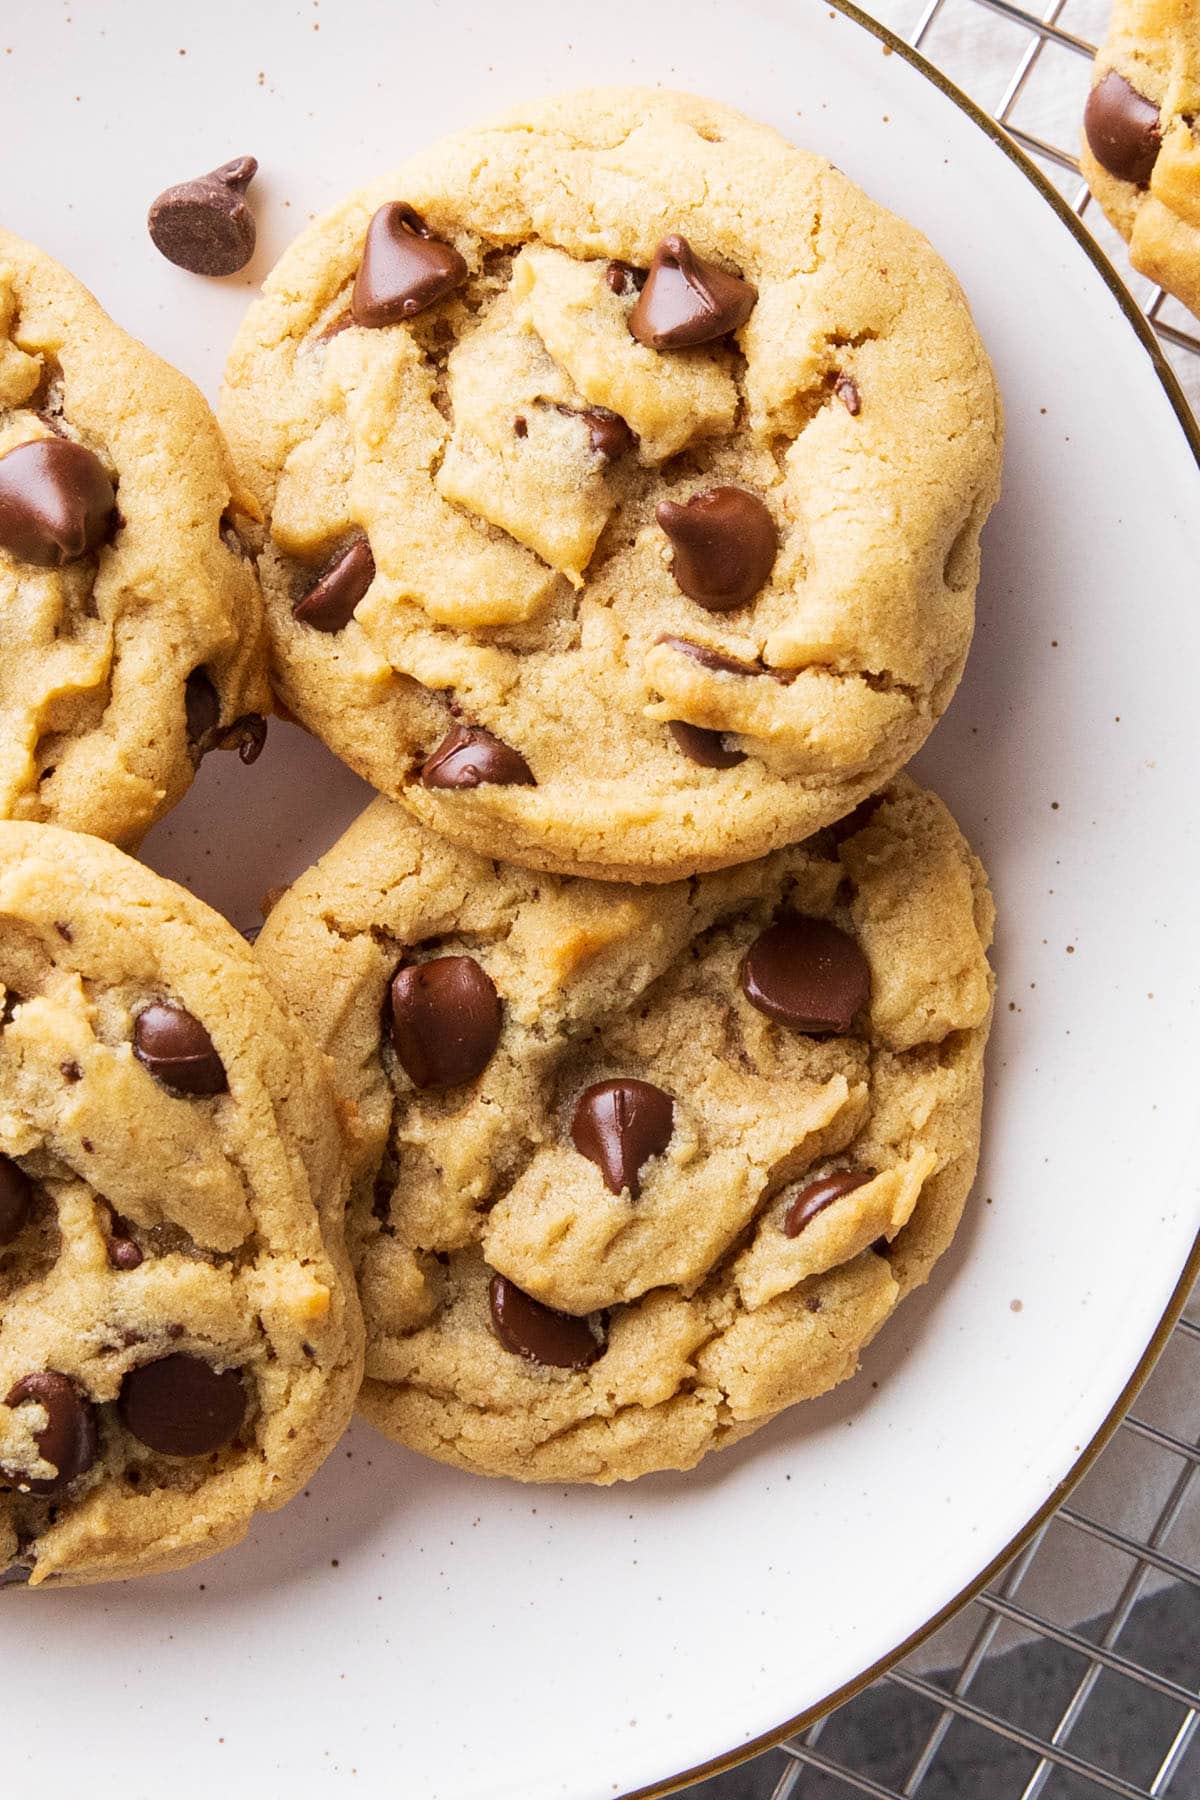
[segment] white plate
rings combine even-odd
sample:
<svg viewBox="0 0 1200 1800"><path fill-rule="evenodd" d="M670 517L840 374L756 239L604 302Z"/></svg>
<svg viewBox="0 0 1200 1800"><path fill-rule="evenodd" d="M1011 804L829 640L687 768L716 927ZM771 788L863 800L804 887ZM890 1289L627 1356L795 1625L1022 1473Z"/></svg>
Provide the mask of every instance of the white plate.
<svg viewBox="0 0 1200 1800"><path fill-rule="evenodd" d="M999 987L984 1166L967 1222L928 1292L908 1303L869 1354L860 1380L693 1473L609 1491L530 1490L472 1479L402 1453L360 1426L291 1510L214 1565L113 1591L5 1593L0 1644L4 1786L134 1800L236 1793L596 1800L660 1782L746 1744L856 1680L964 1590L1046 1502L1105 1422L1168 1311L1200 1220L1196 1175L1200 852L1196 782L1200 474L1170 399L1113 291L1019 166L921 73L825 5L606 0L602 6L354 3L49 4L10 11L0 36L8 221L71 263L124 323L212 388L247 285L199 283L157 259L140 220L158 187L248 149L261 157L259 275L305 217L428 137L540 89L596 81L659 81L718 94L822 149L875 194L921 224L960 273L1000 371L1011 422L1005 500L988 533L980 625L966 685L923 762L991 865L1000 908ZM300 735L278 727L256 772L214 756L191 798L151 840L149 857L249 923L258 893L301 867L357 808L364 790Z"/></svg>

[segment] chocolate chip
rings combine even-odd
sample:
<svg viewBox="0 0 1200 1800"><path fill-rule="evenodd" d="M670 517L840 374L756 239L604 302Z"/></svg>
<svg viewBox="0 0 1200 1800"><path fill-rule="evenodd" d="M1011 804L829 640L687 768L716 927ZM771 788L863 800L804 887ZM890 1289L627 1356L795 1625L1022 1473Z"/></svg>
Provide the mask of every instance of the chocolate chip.
<svg viewBox="0 0 1200 1800"><path fill-rule="evenodd" d="M532 771L519 752L482 727L455 725L423 764L420 776L422 786L432 789L471 789L484 784L511 785L536 785Z"/></svg>
<svg viewBox="0 0 1200 1800"><path fill-rule="evenodd" d="M853 377L845 374L839 374L834 382L834 393L851 416L857 416L861 410L861 397L859 388Z"/></svg>
<svg viewBox="0 0 1200 1800"><path fill-rule="evenodd" d="M338 555L321 576L293 607L293 617L299 622L325 633L339 632L348 624L358 604L364 597L375 577L375 563L369 543L365 537L360 537Z"/></svg>
<svg viewBox="0 0 1200 1800"><path fill-rule="evenodd" d="M177 1094L188 1096L212 1096L228 1090L226 1071L206 1029L192 1014L177 1004L155 1002L145 1007L134 1020L133 1053L157 1080Z"/></svg>
<svg viewBox="0 0 1200 1800"><path fill-rule="evenodd" d="M95 549L107 535L115 508L115 490L100 460L84 446L66 438L50 437L19 445L0 456L0 545L20 561L40 567L62 567Z"/></svg>
<svg viewBox="0 0 1200 1800"><path fill-rule="evenodd" d="M634 1200L641 1194L640 1171L647 1160L664 1152L673 1132L674 1107L670 1096L656 1086L636 1078L592 1084L579 1096L571 1122L571 1137L577 1151L598 1166L607 1187L617 1195L627 1189Z"/></svg>
<svg viewBox="0 0 1200 1800"><path fill-rule="evenodd" d="M0 1247L10 1244L17 1238L28 1219L32 1203L32 1184L18 1164L7 1156L0 1155Z"/></svg>
<svg viewBox="0 0 1200 1800"><path fill-rule="evenodd" d="M589 1319L562 1313L538 1302L505 1277L494 1274L490 1284L489 1296L492 1321L497 1337L507 1350L544 1366L581 1370L598 1360L606 1347L603 1335L597 1335Z"/></svg>
<svg viewBox="0 0 1200 1800"><path fill-rule="evenodd" d="M515 436L519 439L525 439L528 434L528 423L526 418L521 415L517 415L514 419L513 428Z"/></svg>
<svg viewBox="0 0 1200 1800"><path fill-rule="evenodd" d="M82 1080L84 1072L78 1062L70 1060L60 1064L60 1072L66 1082L73 1085Z"/></svg>
<svg viewBox="0 0 1200 1800"><path fill-rule="evenodd" d="M747 999L765 1015L807 1034L847 1033L856 1015L867 1005L870 995L870 969L856 941L827 920L801 915L790 915L769 926L750 947L742 963L741 984Z"/></svg>
<svg viewBox="0 0 1200 1800"><path fill-rule="evenodd" d="M379 328L413 317L464 284L469 272L464 258L451 245L433 236L419 214L405 202L390 202L379 208L368 226L363 258L354 282L352 309L356 324Z"/></svg>
<svg viewBox="0 0 1200 1800"><path fill-rule="evenodd" d="M236 747L239 760L247 767L257 761L264 748L268 731L267 720L261 714L251 713L236 718L220 735L219 741L223 747Z"/></svg>
<svg viewBox="0 0 1200 1800"><path fill-rule="evenodd" d="M48 1422L34 1435L40 1457L56 1469L54 1477L31 1479L18 1470L4 1469L5 1478L40 1498L60 1494L93 1466L98 1450L98 1435L94 1408L66 1375L52 1371L41 1371L23 1376L9 1391L5 1403L13 1409L29 1402L44 1408Z"/></svg>
<svg viewBox="0 0 1200 1800"><path fill-rule="evenodd" d="M220 717L221 704L216 688L206 670L201 666L190 672L185 685L185 713L188 745L197 761L213 745Z"/></svg>
<svg viewBox="0 0 1200 1800"><path fill-rule="evenodd" d="M655 641L691 658L710 670L745 676L762 676L770 672L762 664L743 661L692 640L663 633Z"/></svg>
<svg viewBox="0 0 1200 1800"><path fill-rule="evenodd" d="M423 1089L459 1086L477 1079L496 1050L501 1028L501 1005L495 985L481 966L470 956L452 955L398 967L390 986L391 1037L398 1059L415 1086Z"/></svg>
<svg viewBox="0 0 1200 1800"><path fill-rule="evenodd" d="M111 1267L124 1272L130 1272L140 1267L143 1260L142 1249L133 1237L131 1228L126 1220L114 1213L111 1232L107 1244L107 1254Z"/></svg>
<svg viewBox="0 0 1200 1800"><path fill-rule="evenodd" d="M588 428L590 448L607 461L614 461L637 442L636 435L623 418L608 409L597 407L577 412L568 406L560 406L556 409L565 415L579 417Z"/></svg>
<svg viewBox="0 0 1200 1800"><path fill-rule="evenodd" d="M628 319L630 332L642 343L655 350L676 349L708 343L740 327L749 316L757 299L756 287L697 255L683 235L673 234L663 238L657 247L642 292Z"/></svg>
<svg viewBox="0 0 1200 1800"><path fill-rule="evenodd" d="M636 269L633 265L613 258L607 265L605 272L605 280L611 291L619 295L624 295L641 287L646 280L646 272Z"/></svg>
<svg viewBox="0 0 1200 1800"><path fill-rule="evenodd" d="M680 750L693 762L703 767L718 769L731 769L747 759L744 753L727 747L725 733L700 727L684 721L669 721L668 729Z"/></svg>
<svg viewBox="0 0 1200 1800"><path fill-rule="evenodd" d="M168 188L155 199L149 210L147 222L150 235L157 249L172 263L195 274L224 277L243 268L253 256L256 240L255 220L245 199L246 192L259 167L253 156L241 156L200 177Z"/></svg>
<svg viewBox="0 0 1200 1800"><path fill-rule="evenodd" d="M685 504L664 499L656 508L656 519L675 549L670 570L683 593L710 611L720 612L746 605L769 578L777 552L777 530L767 507L754 495L736 486L719 486L694 495Z"/></svg>
<svg viewBox="0 0 1200 1800"><path fill-rule="evenodd" d="M1161 145L1161 128L1159 110L1115 70L1109 70L1089 94L1084 113L1085 131L1090 148L1102 168L1118 178L1143 187L1149 182Z"/></svg>
<svg viewBox="0 0 1200 1800"><path fill-rule="evenodd" d="M179 1457L197 1457L220 1449L234 1437L245 1419L247 1398L240 1371L235 1368L219 1370L205 1359L177 1352L131 1370L123 1379L118 1402L121 1420L132 1435L157 1453Z"/></svg>
<svg viewBox="0 0 1200 1800"><path fill-rule="evenodd" d="M782 1224L783 1233L790 1238L795 1238L814 1217L835 1200L874 1179L874 1171L846 1169L831 1174L814 1181L803 1188L787 1209Z"/></svg>

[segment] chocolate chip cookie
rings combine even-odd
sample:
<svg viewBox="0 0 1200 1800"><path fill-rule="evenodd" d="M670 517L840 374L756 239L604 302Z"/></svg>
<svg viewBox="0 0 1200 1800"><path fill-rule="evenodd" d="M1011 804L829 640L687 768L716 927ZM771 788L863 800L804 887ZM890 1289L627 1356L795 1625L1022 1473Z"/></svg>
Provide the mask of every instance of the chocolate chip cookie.
<svg viewBox="0 0 1200 1800"><path fill-rule="evenodd" d="M101 841L47 826L0 822L0 1582L84 1582L173 1569L239 1541L256 1511L278 1508L316 1467L346 1425L361 1371L361 1321L341 1238L346 1169L332 1094L316 1051L269 991L241 938L202 904Z"/></svg>
<svg viewBox="0 0 1200 1800"><path fill-rule="evenodd" d="M1105 214L1129 244L1132 265L1200 314L1200 142L1195 129L1200 110L1200 14L1194 0L1116 0L1107 38L1098 55L1086 109L1082 168Z"/></svg>
<svg viewBox="0 0 1200 1800"><path fill-rule="evenodd" d="M390 1436L461 1468L534 1480L605 1482L684 1467L855 1373L860 1352L905 1294L925 1279L955 1231L975 1169L992 983L986 956L994 914L984 874L941 802L901 776L842 826L738 869L651 888L539 875L459 850L383 799L273 909L256 947L271 977L330 1056L350 1127L355 1172L347 1228L368 1326L365 1414Z"/></svg>
<svg viewBox="0 0 1200 1800"><path fill-rule="evenodd" d="M122 331L73 277L33 246L0 229L0 637L0 817L54 823L131 845L186 792L202 754L218 745L237 746L248 761L261 745L266 694L260 596L252 562L238 530L251 501L236 482L218 426L195 386Z"/></svg>
<svg viewBox="0 0 1200 1800"><path fill-rule="evenodd" d="M550 871L657 882L759 856L842 816L913 753L953 694L971 637L981 527L997 493L1003 427L992 372L957 284L926 242L820 159L723 106L675 93L621 90L567 94L437 145L315 223L284 256L243 325L228 367L222 414L240 469L263 510L260 563L276 679L283 702L356 770L454 842Z"/></svg>

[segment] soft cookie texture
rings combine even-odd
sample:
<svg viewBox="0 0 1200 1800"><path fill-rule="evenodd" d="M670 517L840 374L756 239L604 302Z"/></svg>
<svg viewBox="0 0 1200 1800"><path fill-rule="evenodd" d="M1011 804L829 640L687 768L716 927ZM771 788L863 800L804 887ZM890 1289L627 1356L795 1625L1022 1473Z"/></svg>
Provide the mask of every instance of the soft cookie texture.
<svg viewBox="0 0 1200 1800"><path fill-rule="evenodd" d="M87 1582L174 1569L239 1541L255 1512L280 1507L317 1466L347 1424L361 1372L362 1326L341 1236L347 1172L332 1091L311 1043L270 992L238 934L200 903L99 840L45 826L0 822L0 1582Z"/></svg>
<svg viewBox="0 0 1200 1800"><path fill-rule="evenodd" d="M1097 57L1085 118L1082 168L1107 217L1128 243L1133 266L1200 314L1200 144L1194 124L1200 113L1200 11L1195 0L1116 0L1106 40Z"/></svg>
<svg viewBox="0 0 1200 1800"><path fill-rule="evenodd" d="M120 329L75 278L40 251L0 228L0 705L0 817L54 823L131 846L185 793L202 754L219 744L237 745L248 760L261 742L266 692L261 596L237 522L253 504L238 484L216 422L196 387Z"/></svg>
<svg viewBox="0 0 1200 1800"><path fill-rule="evenodd" d="M981 527L997 494L1003 424L992 372L957 284L923 237L871 201L822 159L716 103L655 90L568 93L438 144L316 222L282 258L239 332L228 367L222 415L240 469L263 511L260 563L277 688L286 706L361 774L451 840L537 869L660 882L763 854L842 816L914 753L955 690L971 638Z"/></svg>
<svg viewBox="0 0 1200 1800"><path fill-rule="evenodd" d="M992 904L983 872L941 802L902 776L840 828L732 871L650 889L538 875L453 848L385 799L374 803L334 848L275 905L256 947L268 973L330 1056L349 1125L354 1178L347 1228L368 1327L364 1413L388 1435L461 1468L531 1480L608 1482L683 1467L855 1373L860 1352L905 1294L924 1280L954 1233L977 1165L983 1056L990 1018Z"/></svg>

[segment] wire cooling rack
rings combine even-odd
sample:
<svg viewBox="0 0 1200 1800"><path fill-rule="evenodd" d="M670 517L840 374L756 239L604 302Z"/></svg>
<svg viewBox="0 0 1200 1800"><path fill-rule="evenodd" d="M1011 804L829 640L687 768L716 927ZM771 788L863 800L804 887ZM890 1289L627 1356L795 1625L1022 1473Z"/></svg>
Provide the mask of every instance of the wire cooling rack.
<svg viewBox="0 0 1200 1800"><path fill-rule="evenodd" d="M924 1649L800 1736L741 1768L689 1791L689 1800L841 1800L849 1794L890 1800L1091 1800L1112 1794L1131 1800L1196 1800L1200 1793L1200 1561L1200 1413L1180 1397L1200 1394L1200 1308L1195 1294L1153 1378L1082 1486L996 1579ZM1038 12L1009 0L862 0L865 8L920 50L1004 126L1085 221L1143 306L1194 408L1200 412L1200 341L1193 316L1135 273L1080 176L1076 148L1096 38L1106 27L1107 0L1049 0ZM872 1545L864 1558L876 1574L886 1569L886 1555ZM1073 1595L1062 1570L1073 1558L1078 1572ZM1101 1605L1100 1616L1080 1625L1078 1616Z"/></svg>

